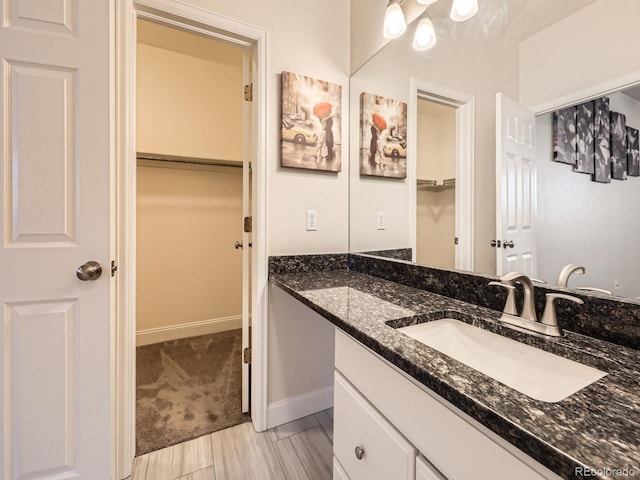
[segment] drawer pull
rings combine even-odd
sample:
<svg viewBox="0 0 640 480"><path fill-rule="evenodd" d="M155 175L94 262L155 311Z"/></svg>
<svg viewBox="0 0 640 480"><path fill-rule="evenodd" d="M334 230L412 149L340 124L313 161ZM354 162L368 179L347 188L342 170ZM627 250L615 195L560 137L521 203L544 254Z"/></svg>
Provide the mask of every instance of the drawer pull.
<svg viewBox="0 0 640 480"><path fill-rule="evenodd" d="M364 449L359 446L356 446L355 449L355 455L358 460L361 460L363 457L365 452Z"/></svg>

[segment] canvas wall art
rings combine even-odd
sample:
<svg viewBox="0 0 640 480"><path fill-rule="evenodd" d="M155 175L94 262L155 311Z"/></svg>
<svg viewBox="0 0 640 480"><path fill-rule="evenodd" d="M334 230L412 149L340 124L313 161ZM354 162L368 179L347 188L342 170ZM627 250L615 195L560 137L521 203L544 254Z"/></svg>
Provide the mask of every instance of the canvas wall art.
<svg viewBox="0 0 640 480"><path fill-rule="evenodd" d="M576 162L574 168L576 172L592 174L595 172L594 155L595 151L594 136L594 101L589 101L577 106L576 117L576 131L577 135L576 148Z"/></svg>
<svg viewBox="0 0 640 480"><path fill-rule="evenodd" d="M618 112L611 112L610 117L611 118L610 129L611 163L612 179L625 180L627 177L627 145L626 116Z"/></svg>
<svg viewBox="0 0 640 480"><path fill-rule="evenodd" d="M576 126L577 106L572 106L553 112L553 161L575 165L577 153L577 135Z"/></svg>
<svg viewBox="0 0 640 480"><path fill-rule="evenodd" d="M361 97L360 128L360 174L365 175L392 178L406 178L407 170L407 103L368 93L362 92Z"/></svg>
<svg viewBox="0 0 640 480"><path fill-rule="evenodd" d="M610 106L608 97L602 97L594 100L594 154L595 172L593 178L595 182L609 183L611 179L610 150Z"/></svg>
<svg viewBox="0 0 640 480"><path fill-rule="evenodd" d="M281 117L281 167L298 168L337 172L341 171L342 99L342 86L295 73L283 71L281 75L282 98Z"/></svg>
<svg viewBox="0 0 640 480"><path fill-rule="evenodd" d="M638 129L627 126L627 153L628 175L636 177L640 175L640 142Z"/></svg>

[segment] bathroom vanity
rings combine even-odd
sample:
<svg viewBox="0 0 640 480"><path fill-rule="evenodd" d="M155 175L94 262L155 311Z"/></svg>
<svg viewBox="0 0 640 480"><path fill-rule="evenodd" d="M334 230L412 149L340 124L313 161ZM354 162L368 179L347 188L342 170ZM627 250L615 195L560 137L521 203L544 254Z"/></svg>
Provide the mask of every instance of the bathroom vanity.
<svg viewBox="0 0 640 480"><path fill-rule="evenodd" d="M559 339L528 333L500 324L500 310L456 299L429 291L381 278L381 270L366 273L348 256L278 257L270 270L270 281L336 325L335 337L334 432L334 478L345 479L493 479L622 478L640 475L640 351L569 330ZM446 318L454 319L602 372L604 376L553 402L536 400L404 333L402 328ZM447 289L466 288L463 281L458 286L442 277ZM404 268L400 262L389 262L389 269ZM559 320L562 326L565 311L559 311ZM478 280L485 285L489 277Z"/></svg>

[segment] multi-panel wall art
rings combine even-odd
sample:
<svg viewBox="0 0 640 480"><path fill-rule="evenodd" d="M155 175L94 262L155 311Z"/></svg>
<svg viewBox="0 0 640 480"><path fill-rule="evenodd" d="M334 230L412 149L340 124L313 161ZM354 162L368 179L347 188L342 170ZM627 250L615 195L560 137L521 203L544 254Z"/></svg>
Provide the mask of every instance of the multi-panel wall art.
<svg viewBox="0 0 640 480"><path fill-rule="evenodd" d="M287 167L339 172L341 167L342 86L291 72L283 71L281 75L282 93L281 128L281 167Z"/></svg>
<svg viewBox="0 0 640 480"><path fill-rule="evenodd" d="M624 180L629 176L640 176L640 156L639 133L637 129L627 125L625 114L610 110L609 98L603 97L575 106L561 109L553 113L553 161L570 164L576 172L591 174L595 182L611 183L611 179Z"/></svg>
<svg viewBox="0 0 640 480"><path fill-rule="evenodd" d="M407 170L407 103L363 92L361 96L360 139L360 175L366 175L393 178L406 178Z"/></svg>

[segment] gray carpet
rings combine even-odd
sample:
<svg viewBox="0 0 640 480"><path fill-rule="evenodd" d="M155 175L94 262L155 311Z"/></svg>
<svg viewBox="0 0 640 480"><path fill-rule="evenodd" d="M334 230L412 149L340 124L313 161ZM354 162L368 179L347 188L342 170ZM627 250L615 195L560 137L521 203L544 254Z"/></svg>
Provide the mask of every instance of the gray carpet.
<svg viewBox="0 0 640 480"><path fill-rule="evenodd" d="M251 420L249 416L241 413L241 329L224 332L182 339L138 347L136 363L137 368L136 389L136 454L140 455Z"/></svg>

